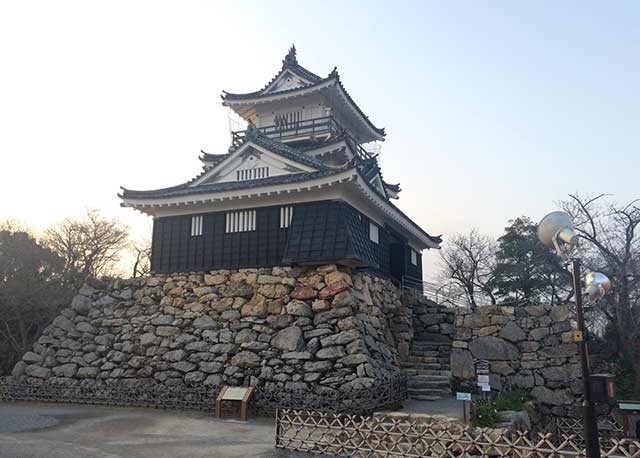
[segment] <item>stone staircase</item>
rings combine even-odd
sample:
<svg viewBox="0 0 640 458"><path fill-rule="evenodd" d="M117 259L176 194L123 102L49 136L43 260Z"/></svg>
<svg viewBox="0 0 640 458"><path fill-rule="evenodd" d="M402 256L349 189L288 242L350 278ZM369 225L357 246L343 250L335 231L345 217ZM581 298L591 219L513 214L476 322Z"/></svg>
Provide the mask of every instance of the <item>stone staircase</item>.
<svg viewBox="0 0 640 458"><path fill-rule="evenodd" d="M408 379L408 393L410 399L431 401L451 397L451 378L450 363L451 341L445 336L438 334L425 334L417 336L412 342L408 360L402 364Z"/></svg>

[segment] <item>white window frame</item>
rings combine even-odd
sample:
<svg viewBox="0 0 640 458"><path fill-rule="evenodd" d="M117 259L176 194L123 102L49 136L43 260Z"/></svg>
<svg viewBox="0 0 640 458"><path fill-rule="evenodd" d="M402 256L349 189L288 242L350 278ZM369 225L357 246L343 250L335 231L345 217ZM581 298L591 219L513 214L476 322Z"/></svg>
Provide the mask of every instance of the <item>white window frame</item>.
<svg viewBox="0 0 640 458"><path fill-rule="evenodd" d="M191 236L195 237L196 236L201 236L203 233L203 215L193 215L191 218Z"/></svg>
<svg viewBox="0 0 640 458"><path fill-rule="evenodd" d="M289 228L290 225L292 220L293 214L293 206L282 206L284 207L280 207L280 228L283 229Z"/></svg>
<svg viewBox="0 0 640 458"><path fill-rule="evenodd" d="M235 211L227 212L225 216L225 233L234 233L256 231L256 210L243 210L241 211Z"/></svg>
<svg viewBox="0 0 640 458"><path fill-rule="evenodd" d="M236 170L236 181L244 181L257 179L268 178L269 176L269 169L268 165L263 167L258 167L247 169Z"/></svg>
<svg viewBox="0 0 640 458"><path fill-rule="evenodd" d="M374 223L370 221L369 224L369 237L371 241L377 244L379 244L379 227Z"/></svg>
<svg viewBox="0 0 640 458"><path fill-rule="evenodd" d="M418 254L414 249L410 249L410 255L411 263L412 265L417 266L418 264Z"/></svg>

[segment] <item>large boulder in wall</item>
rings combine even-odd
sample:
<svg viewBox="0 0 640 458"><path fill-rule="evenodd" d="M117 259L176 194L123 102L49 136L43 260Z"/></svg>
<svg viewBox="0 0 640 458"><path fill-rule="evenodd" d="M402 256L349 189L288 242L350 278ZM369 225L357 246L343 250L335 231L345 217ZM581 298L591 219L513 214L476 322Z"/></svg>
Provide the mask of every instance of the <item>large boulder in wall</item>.
<svg viewBox="0 0 640 458"><path fill-rule="evenodd" d="M492 336L483 336L474 340L469 344L469 348L475 359L482 359L492 361L514 361L520 359L520 353L514 345L500 338Z"/></svg>
<svg viewBox="0 0 640 458"><path fill-rule="evenodd" d="M473 357L469 351L460 349L454 349L451 353L450 358L452 377L467 380L471 379L475 377L475 370Z"/></svg>

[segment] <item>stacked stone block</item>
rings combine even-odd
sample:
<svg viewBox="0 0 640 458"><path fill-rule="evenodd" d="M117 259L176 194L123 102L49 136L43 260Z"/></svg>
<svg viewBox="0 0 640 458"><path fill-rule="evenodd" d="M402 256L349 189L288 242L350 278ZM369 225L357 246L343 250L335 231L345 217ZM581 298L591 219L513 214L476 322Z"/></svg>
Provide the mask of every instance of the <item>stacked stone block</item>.
<svg viewBox="0 0 640 458"><path fill-rule="evenodd" d="M580 369L577 345L572 342L572 326L567 305L545 306L541 305L517 306L483 306L474 311L462 308L457 311L455 326L455 338L451 355L452 376L461 384L474 384L476 379L475 364L478 359L489 361L491 386L495 389L526 389L538 403L542 413L566 416L574 413L577 398L581 393Z"/></svg>
<svg viewBox="0 0 640 458"><path fill-rule="evenodd" d="M301 390L319 386L341 389L370 387L381 380L394 376L400 371L396 346L407 345L411 337L410 325L406 321L410 315L401 303L397 289L388 280L330 265L313 268L281 267L200 273L163 275L84 286L72 302L45 330L35 345L14 368L12 375L17 380L44 379L54 382L114 383L130 380L144 380L160 384L249 385Z"/></svg>

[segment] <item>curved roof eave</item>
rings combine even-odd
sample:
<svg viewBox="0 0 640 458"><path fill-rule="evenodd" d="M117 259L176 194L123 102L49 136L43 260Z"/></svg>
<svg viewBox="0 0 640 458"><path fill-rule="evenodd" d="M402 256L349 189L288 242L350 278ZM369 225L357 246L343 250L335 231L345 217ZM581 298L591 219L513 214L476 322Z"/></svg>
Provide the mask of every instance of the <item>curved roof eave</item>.
<svg viewBox="0 0 640 458"><path fill-rule="evenodd" d="M223 105L230 107L241 105L248 105L256 103L264 103L268 101L274 101L284 97L293 97L302 95L306 92L313 92L318 91L327 87L335 86L339 88L339 92L350 107L363 122L372 132L377 140L384 141L386 134L385 129L376 127L355 102L345 88L336 72L327 77L313 84L305 86L272 93L265 94L260 91L251 93L239 94L224 92L222 96Z"/></svg>

